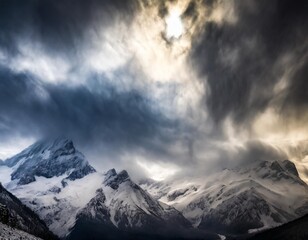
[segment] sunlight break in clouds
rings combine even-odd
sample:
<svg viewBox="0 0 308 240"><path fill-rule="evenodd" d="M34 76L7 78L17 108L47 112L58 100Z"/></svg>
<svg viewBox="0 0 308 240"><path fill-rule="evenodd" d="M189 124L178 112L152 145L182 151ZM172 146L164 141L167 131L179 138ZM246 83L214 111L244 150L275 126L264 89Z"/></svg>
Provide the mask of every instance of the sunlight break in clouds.
<svg viewBox="0 0 308 240"><path fill-rule="evenodd" d="M2 67L2 110L0 118L0 130L6 140L23 130L25 139L31 136L35 139L51 134L61 133L77 138L85 148L111 143L118 147L119 140L128 159L134 150L129 144L147 151L159 152L161 158L182 168L192 163L203 167L210 161L223 162L224 157L220 146L226 146L233 152L232 148L245 147L248 140L259 141L283 148L281 142L297 142L306 140L305 123L307 119L306 111L304 70L307 61L305 32L290 12L286 28L280 24L280 17L276 17L277 1L270 7L256 2L184 0L168 1L142 0L108 4L103 1L85 6L74 5L68 12L66 3L49 3L48 8L53 18L49 19L44 12L35 15L33 11L40 10L41 5L22 11L28 13L17 21L23 21L11 27L10 22L4 21L5 28L0 29L5 41L0 48L0 63ZM120 151L110 148L111 156L93 156L94 161L109 161L119 158ZM280 43L275 45L273 36L285 36L279 39ZM134 137L128 135L126 125L130 125ZM174 154L172 149L179 141L181 145ZM289 44L289 37L294 39L294 44ZM33 21L33 14L38 17L38 21ZM90 138L85 145L84 138ZM268 17L260 20L260 15ZM180 160L173 155L182 156ZM14 12L12 18L18 14Z"/></svg>
<svg viewBox="0 0 308 240"><path fill-rule="evenodd" d="M161 181L167 178L169 178L171 177L179 171L179 169L175 166L173 166L169 164L165 164L161 165L157 164L151 162L137 161L137 164L146 171L147 175L154 180L159 181Z"/></svg>
<svg viewBox="0 0 308 240"><path fill-rule="evenodd" d="M180 15L181 15L180 11L177 9L172 9L169 14L166 18L165 20L166 22L166 34L168 39L173 38L179 39L178 38L184 33L184 29L181 17Z"/></svg>

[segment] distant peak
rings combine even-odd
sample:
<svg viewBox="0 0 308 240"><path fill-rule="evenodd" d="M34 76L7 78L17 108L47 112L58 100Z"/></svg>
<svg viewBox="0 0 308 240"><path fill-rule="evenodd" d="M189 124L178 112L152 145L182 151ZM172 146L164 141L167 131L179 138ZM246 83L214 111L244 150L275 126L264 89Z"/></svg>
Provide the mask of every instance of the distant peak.
<svg viewBox="0 0 308 240"><path fill-rule="evenodd" d="M105 175L108 176L113 176L117 175L116 171L113 167L112 169L108 170Z"/></svg>
<svg viewBox="0 0 308 240"><path fill-rule="evenodd" d="M295 164L289 160L284 160L283 162L284 166L288 172L289 172L293 174L298 177L299 177L299 175Z"/></svg>
<svg viewBox="0 0 308 240"><path fill-rule="evenodd" d="M56 137L58 138L53 138L45 139L41 141L39 141L40 143L50 145L54 148L59 148L63 147L68 148L75 148L72 139L71 139L64 137Z"/></svg>
<svg viewBox="0 0 308 240"><path fill-rule="evenodd" d="M117 189L120 184L128 180L129 180L129 176L126 170L124 170L117 174L115 170L116 169L111 169L105 174L104 185L105 183L108 187L109 186L114 189Z"/></svg>
<svg viewBox="0 0 308 240"><path fill-rule="evenodd" d="M60 149L68 151L73 152L76 150L72 140L68 138L60 137L56 137L58 138L46 138L39 140L30 146L20 153L22 156L22 154L26 154L31 155L31 154L40 152L43 153L47 150L60 150Z"/></svg>
<svg viewBox="0 0 308 240"><path fill-rule="evenodd" d="M72 139L64 137L59 137L55 139L54 142L57 142L65 144L73 144L73 143Z"/></svg>
<svg viewBox="0 0 308 240"><path fill-rule="evenodd" d="M122 180L126 180L125 179L129 178L129 176L126 170L122 170L118 175L118 178Z"/></svg>
<svg viewBox="0 0 308 240"><path fill-rule="evenodd" d="M88 174L95 172L95 169L89 164L84 155L75 148L72 140L64 137L60 137L56 138L52 138L40 140L20 153L9 159L5 162L8 167L18 166L11 175L11 180L19 179L18 184L26 184L36 181L35 176L40 176L48 178L56 176L60 176L65 173L69 173L67 179L72 180L79 179Z"/></svg>
<svg viewBox="0 0 308 240"><path fill-rule="evenodd" d="M109 170L105 173L105 176L104 183L107 185L111 184L117 177L117 174L115 169L113 168Z"/></svg>

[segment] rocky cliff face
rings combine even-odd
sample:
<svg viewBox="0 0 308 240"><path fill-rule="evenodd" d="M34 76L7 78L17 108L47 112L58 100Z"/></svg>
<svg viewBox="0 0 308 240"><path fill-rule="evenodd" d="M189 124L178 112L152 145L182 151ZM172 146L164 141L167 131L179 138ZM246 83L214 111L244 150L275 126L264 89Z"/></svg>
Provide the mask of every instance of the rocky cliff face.
<svg viewBox="0 0 308 240"><path fill-rule="evenodd" d="M18 185L24 185L36 181L35 177L41 177L50 178L63 175L65 173L69 173L66 179L73 180L78 179L90 173L95 172L95 169L89 165L82 153L76 150L71 140L59 138L55 140L45 140L37 142L17 155L5 161L5 165L14 169L11 175L11 180L18 180Z"/></svg>

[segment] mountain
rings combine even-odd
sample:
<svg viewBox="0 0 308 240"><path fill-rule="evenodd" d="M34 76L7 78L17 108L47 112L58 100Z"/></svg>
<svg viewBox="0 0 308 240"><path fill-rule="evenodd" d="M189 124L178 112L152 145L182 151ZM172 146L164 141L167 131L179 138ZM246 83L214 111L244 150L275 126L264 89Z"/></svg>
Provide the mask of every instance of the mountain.
<svg viewBox="0 0 308 240"><path fill-rule="evenodd" d="M89 236L90 229L97 225L96 230L105 235L105 228L113 236L120 234L122 238L128 234L145 234L156 235L171 231L173 226L179 226L184 229L183 236L193 230L189 221L185 219L181 213L174 208L160 202L152 197L138 185L133 182L126 171L116 172L113 168L104 174L96 171L76 148L70 139L61 139L39 141L15 156L6 160L4 166L0 166L0 181L26 205L34 211L47 225L52 232L62 238L78 239L82 234ZM207 234L213 239L218 239L216 234Z"/></svg>
<svg viewBox="0 0 308 240"><path fill-rule="evenodd" d="M179 229L185 229L189 230L191 227L190 223L182 215L182 214L172 207L161 203L154 199L145 191L132 181L126 171L122 171L118 174L113 168L104 175L104 179L100 188L96 191L96 195L89 202L78 214L76 224L73 228L69 239L83 239L84 236L91 236L91 239L95 239L95 236L100 236L103 232L106 239L126 239L127 234L132 235L136 238L136 234L155 234L156 238L168 235L173 234L177 232L178 236L183 236ZM213 235L213 239L217 239L217 235ZM115 229L120 230L115 235ZM98 230L101 234L96 234ZM93 229L93 225L97 227Z"/></svg>
<svg viewBox="0 0 308 240"><path fill-rule="evenodd" d="M60 237L75 240L84 238L99 239L102 235L107 239L201 239L205 237L209 239L217 239L219 235L208 233L213 232L229 237L250 234L280 225L300 217L308 213L308 186L300 179L295 165L291 161L258 160L244 164L236 168L228 169L199 178L175 179L173 181L157 182L147 179L136 184L125 170L118 172L112 169L104 173L99 173L91 166L82 153L76 149L72 141L68 139L59 138L54 140L39 141L15 156L4 161L0 168L0 180L6 188L19 198L23 203L34 211L44 221L51 231Z"/></svg>
<svg viewBox="0 0 308 240"><path fill-rule="evenodd" d="M50 178L63 175L65 173L69 173L65 179L70 180L79 179L86 175L95 171L85 159L83 154L76 150L71 140L59 138L55 140L49 140L39 141L15 156L6 160L5 165L14 169L14 170L11 174L11 180L18 180L18 185L24 185L36 181L35 177L41 177Z"/></svg>
<svg viewBox="0 0 308 240"><path fill-rule="evenodd" d="M171 182L163 182L144 181L140 182L141 186L153 196L157 199L165 203L174 207L182 213L196 228L209 230L224 235L239 235L253 232L262 229L274 227L290 221L302 216L308 212L308 186L300 179L294 164L288 160L282 161L262 161L253 162L234 169L226 169L221 172L212 174L206 177L195 179L178 180Z"/></svg>
<svg viewBox="0 0 308 240"><path fill-rule="evenodd" d="M22 204L20 200L18 199L12 194L5 189L0 182L0 222L7 225L24 231L40 237L46 239L55 239L55 237L48 229L44 222L40 220L38 216L26 206Z"/></svg>
<svg viewBox="0 0 308 240"><path fill-rule="evenodd" d="M305 215L305 216L275 228L257 234L253 237L249 239L253 240L304 240L308 239L308 228L307 230L308 222L308 215Z"/></svg>
<svg viewBox="0 0 308 240"><path fill-rule="evenodd" d="M52 140L47 140L39 141L15 156L4 161L5 165L0 167L0 179L6 188L19 198L22 202L36 213L47 225L52 232L61 237L65 236L73 225L75 221L75 217L79 209L83 208L87 203L95 194L101 180L99 175L80 152L75 147L73 143L70 139L60 138Z"/></svg>
<svg viewBox="0 0 308 240"><path fill-rule="evenodd" d="M0 239L7 240L41 240L41 238L36 237L23 231L13 228L0 222Z"/></svg>

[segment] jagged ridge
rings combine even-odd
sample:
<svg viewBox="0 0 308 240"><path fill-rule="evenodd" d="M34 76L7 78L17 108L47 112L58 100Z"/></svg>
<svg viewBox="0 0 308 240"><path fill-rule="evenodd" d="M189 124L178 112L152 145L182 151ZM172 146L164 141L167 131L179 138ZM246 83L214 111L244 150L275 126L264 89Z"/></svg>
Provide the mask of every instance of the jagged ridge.
<svg viewBox="0 0 308 240"><path fill-rule="evenodd" d="M95 172L95 170L85 159L84 155L75 149L72 140L64 138L59 138L55 140L45 140L39 141L15 156L6 160L4 163L9 167L13 167L15 169L11 175L11 179L13 180L17 179L19 185L28 184L35 181L35 176L42 176L48 178L56 176L60 176L65 173L69 173L67 179L72 180L78 179L90 173Z"/></svg>
<svg viewBox="0 0 308 240"><path fill-rule="evenodd" d="M146 192L130 179L128 173L124 170L117 174L115 169L110 169L104 176L103 184L97 191L95 197L91 199L84 209L81 210L77 216L77 222L71 233L70 238L76 238L76 232L83 235L87 235L84 232L88 231L89 228L85 228L84 225L94 224L99 225L101 229L105 229L106 233L114 232L145 233L153 233L158 231L169 232L173 226L177 226L177 228L185 228L189 229L191 225L179 212L172 207L160 203L154 199ZM82 227L83 228L83 233L80 232Z"/></svg>

